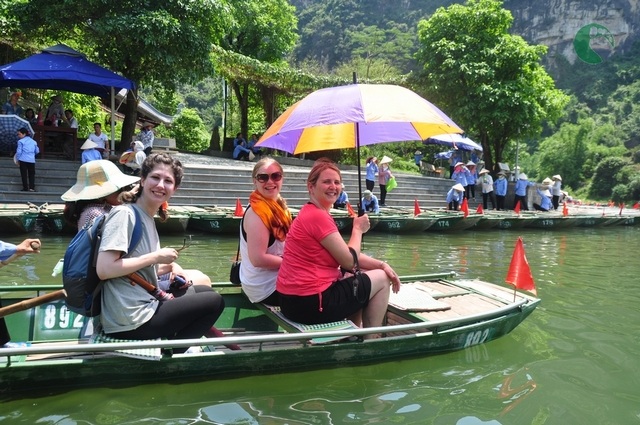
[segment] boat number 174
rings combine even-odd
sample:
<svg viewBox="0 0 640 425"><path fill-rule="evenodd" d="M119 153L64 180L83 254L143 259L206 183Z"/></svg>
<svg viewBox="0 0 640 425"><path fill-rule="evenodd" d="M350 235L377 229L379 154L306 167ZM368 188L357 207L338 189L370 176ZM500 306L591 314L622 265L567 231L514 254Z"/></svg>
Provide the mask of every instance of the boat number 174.
<svg viewBox="0 0 640 425"><path fill-rule="evenodd" d="M467 335L464 346L464 348L484 343L487 339L489 335L489 329L484 329L483 331L479 331L471 332Z"/></svg>

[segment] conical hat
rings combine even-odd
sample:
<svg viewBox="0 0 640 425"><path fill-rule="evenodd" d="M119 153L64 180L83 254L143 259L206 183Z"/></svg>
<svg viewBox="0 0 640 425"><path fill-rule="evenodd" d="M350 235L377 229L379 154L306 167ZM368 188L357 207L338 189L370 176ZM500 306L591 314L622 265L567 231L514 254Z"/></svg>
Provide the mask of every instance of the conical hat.
<svg viewBox="0 0 640 425"><path fill-rule="evenodd" d="M458 183L454 185L453 186L452 188L457 191L463 192L465 190L463 186L459 183Z"/></svg>
<svg viewBox="0 0 640 425"><path fill-rule="evenodd" d="M127 175L121 172L115 164L107 160L94 160L84 164L78 169L77 176L77 182L67 191L60 197L65 201L94 200L102 198L116 192L124 187L138 182L141 177L131 176Z"/></svg>
<svg viewBox="0 0 640 425"><path fill-rule="evenodd" d="M89 139L87 139L80 148L82 150L84 150L96 148L99 146L96 143Z"/></svg>
<svg viewBox="0 0 640 425"><path fill-rule="evenodd" d="M384 155L382 159L381 159L379 163L382 164L384 164L392 162L392 159L389 157L385 155Z"/></svg>

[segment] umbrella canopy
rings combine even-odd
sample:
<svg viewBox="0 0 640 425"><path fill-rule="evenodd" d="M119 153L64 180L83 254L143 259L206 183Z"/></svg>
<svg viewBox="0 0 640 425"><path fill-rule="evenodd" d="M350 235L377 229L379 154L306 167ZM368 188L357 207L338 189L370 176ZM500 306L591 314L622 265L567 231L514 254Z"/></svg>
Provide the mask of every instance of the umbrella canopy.
<svg viewBox="0 0 640 425"><path fill-rule="evenodd" d="M435 134L464 132L438 108L412 91L401 86L389 85L353 84L349 85L320 89L310 94L286 110L263 135L256 146L274 148L294 154L334 149L342 149L388 142L424 140Z"/></svg>
<svg viewBox="0 0 640 425"><path fill-rule="evenodd" d="M453 151L444 151L446 152L441 152L434 154L434 158L438 160L450 159L453 153Z"/></svg>
<svg viewBox="0 0 640 425"><path fill-rule="evenodd" d="M483 151L483 147L471 139L460 134L440 134L438 135L434 135L423 141L424 144L435 144L447 146L454 148L470 151L476 150Z"/></svg>
<svg viewBox="0 0 640 425"><path fill-rule="evenodd" d="M21 128L27 128L29 131L31 136L33 136L34 132L29 122L16 115L0 115L0 151L4 152L13 151L16 149L18 140L17 131Z"/></svg>
<svg viewBox="0 0 640 425"><path fill-rule="evenodd" d="M114 116L115 102L115 92L122 89L134 90L136 86L134 82L90 61L81 53L63 44L59 44L45 49L40 53L31 56L19 61L0 66L0 88L5 86L61 90L97 96L111 99L111 149L115 150L115 120Z"/></svg>
<svg viewBox="0 0 640 425"><path fill-rule="evenodd" d="M132 89L136 88L134 82L90 61L81 53L63 44L44 49L41 53L35 54L20 61L0 66L0 86L22 87L61 90L103 97L108 98L111 94L111 88L122 89L120 88Z"/></svg>

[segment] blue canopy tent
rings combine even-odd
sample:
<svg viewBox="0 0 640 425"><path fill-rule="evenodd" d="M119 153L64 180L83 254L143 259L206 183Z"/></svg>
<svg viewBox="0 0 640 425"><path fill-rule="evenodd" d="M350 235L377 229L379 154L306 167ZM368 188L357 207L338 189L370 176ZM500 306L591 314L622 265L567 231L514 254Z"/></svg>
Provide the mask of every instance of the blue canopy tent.
<svg viewBox="0 0 640 425"><path fill-rule="evenodd" d="M0 66L0 87L16 87L60 90L97 96L111 99L111 149L115 150L115 124L114 120L115 100L115 91L123 88L133 90L136 86L134 82L88 60L85 55L63 44L59 44L45 49L40 53L31 56L19 61Z"/></svg>

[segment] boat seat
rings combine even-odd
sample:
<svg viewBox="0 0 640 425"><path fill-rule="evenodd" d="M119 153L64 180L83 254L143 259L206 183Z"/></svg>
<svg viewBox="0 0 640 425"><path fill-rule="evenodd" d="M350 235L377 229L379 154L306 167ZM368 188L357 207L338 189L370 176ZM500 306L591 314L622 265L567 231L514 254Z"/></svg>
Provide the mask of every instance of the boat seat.
<svg viewBox="0 0 640 425"><path fill-rule="evenodd" d="M346 319L341 321L314 325L308 325L297 322L287 318L281 311L279 306L273 306L262 303L254 304L266 315L269 317L287 332L291 333L304 332L316 332L355 329L359 328L351 321ZM349 337L340 336L338 337L323 337L313 338L309 341L313 344L321 344L339 341Z"/></svg>
<svg viewBox="0 0 640 425"><path fill-rule="evenodd" d="M153 348L128 349L116 350L113 353L121 356L147 360L154 360L159 361L162 357L162 350L157 347ZM89 341L90 344L111 343L125 343L140 342L143 340L129 340L114 338L106 334L102 331L94 332ZM159 341L162 339L158 338L151 340L145 340L148 341Z"/></svg>
<svg viewBox="0 0 640 425"><path fill-rule="evenodd" d="M445 311L451 309L451 306L443 302L436 299L431 295L425 291L411 284L405 284L398 293L390 293L389 306L394 307L399 310L411 312Z"/></svg>

